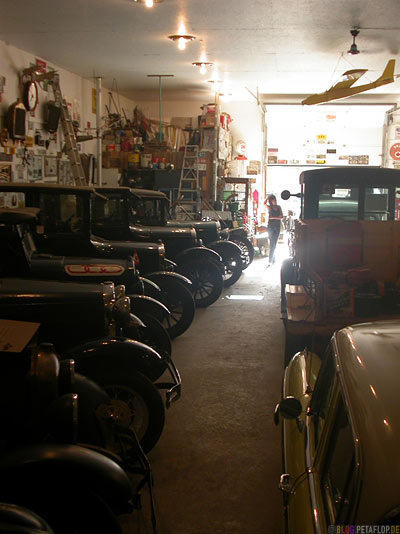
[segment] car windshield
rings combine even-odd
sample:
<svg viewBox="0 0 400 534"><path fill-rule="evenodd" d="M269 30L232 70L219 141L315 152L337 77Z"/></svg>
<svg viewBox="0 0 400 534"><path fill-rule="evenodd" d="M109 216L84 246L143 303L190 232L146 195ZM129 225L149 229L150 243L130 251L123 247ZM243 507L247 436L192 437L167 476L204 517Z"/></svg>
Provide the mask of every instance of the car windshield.
<svg viewBox="0 0 400 534"><path fill-rule="evenodd" d="M84 200L79 195L69 194L63 194L43 193L40 197L40 210L39 218L40 224L36 231L40 233L39 227L43 227L43 232L47 234L62 233L76 233L83 230L84 212Z"/></svg>
<svg viewBox="0 0 400 534"><path fill-rule="evenodd" d="M124 203L120 196L107 193L107 201L102 197L95 195L93 196L91 206L91 215L93 225L106 224L104 223L111 224L124 225Z"/></svg>
<svg viewBox="0 0 400 534"><path fill-rule="evenodd" d="M349 220L364 220L387 221L389 218L389 190L386 188L376 187L360 188L357 186L346 186L338 184L322 184L318 200L318 218Z"/></svg>
<svg viewBox="0 0 400 534"><path fill-rule="evenodd" d="M152 226L163 225L164 223L162 199L154 198L143 198L139 199L135 198L136 199L131 199L130 206L131 207L130 211L132 223Z"/></svg>

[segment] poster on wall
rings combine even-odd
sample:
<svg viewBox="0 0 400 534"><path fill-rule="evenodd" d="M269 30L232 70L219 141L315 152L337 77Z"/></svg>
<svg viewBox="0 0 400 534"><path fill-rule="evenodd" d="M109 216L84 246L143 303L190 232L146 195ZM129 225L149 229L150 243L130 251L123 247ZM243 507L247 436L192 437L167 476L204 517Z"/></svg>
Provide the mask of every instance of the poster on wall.
<svg viewBox="0 0 400 534"><path fill-rule="evenodd" d="M56 182L57 180L57 158L54 156L45 156L45 170L44 174L45 176L45 180L48 182Z"/></svg>
<svg viewBox="0 0 400 534"><path fill-rule="evenodd" d="M58 183L64 185L73 185L73 180L71 164L69 160L59 160L58 171Z"/></svg>
<svg viewBox="0 0 400 534"><path fill-rule="evenodd" d="M15 169L16 171L15 175L17 181L24 181L25 179L25 166L22 164L18 164Z"/></svg>
<svg viewBox="0 0 400 534"><path fill-rule="evenodd" d="M267 158L268 164L276 164L278 161L278 148L268 148L268 160Z"/></svg>
<svg viewBox="0 0 400 534"><path fill-rule="evenodd" d="M41 181L43 178L43 157L44 156L35 154L36 155L31 156L28 166L28 181Z"/></svg>

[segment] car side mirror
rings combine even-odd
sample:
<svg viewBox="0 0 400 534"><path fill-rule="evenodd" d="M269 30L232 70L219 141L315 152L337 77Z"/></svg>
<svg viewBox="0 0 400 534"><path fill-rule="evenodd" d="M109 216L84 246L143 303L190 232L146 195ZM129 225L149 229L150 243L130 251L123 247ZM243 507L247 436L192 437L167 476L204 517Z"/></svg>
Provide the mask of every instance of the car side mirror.
<svg viewBox="0 0 400 534"><path fill-rule="evenodd" d="M274 421L277 426L279 423L280 415L286 419L296 419L299 430L302 431L304 426L303 420L300 420L300 416L303 410L302 404L297 398L292 396L288 396L280 401L277 405L275 409L274 416Z"/></svg>
<svg viewBox="0 0 400 534"><path fill-rule="evenodd" d="M292 196L299 198L301 198L301 193L291 194L289 190L285 190L281 192L281 197L283 200L287 200Z"/></svg>

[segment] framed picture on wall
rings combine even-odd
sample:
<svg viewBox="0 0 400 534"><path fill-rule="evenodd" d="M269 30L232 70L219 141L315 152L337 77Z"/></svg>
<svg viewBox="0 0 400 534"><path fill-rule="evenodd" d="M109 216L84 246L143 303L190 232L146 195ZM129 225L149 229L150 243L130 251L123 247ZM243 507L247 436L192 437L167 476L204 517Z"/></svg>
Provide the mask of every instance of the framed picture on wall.
<svg viewBox="0 0 400 534"><path fill-rule="evenodd" d="M7 183L12 181L12 168L11 163L7 163L1 162L0 165L0 183Z"/></svg>

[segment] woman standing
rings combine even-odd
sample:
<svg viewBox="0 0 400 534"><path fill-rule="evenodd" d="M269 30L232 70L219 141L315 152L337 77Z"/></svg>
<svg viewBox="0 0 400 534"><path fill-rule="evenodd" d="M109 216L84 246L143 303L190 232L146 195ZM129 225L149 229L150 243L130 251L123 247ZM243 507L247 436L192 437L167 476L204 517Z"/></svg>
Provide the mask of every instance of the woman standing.
<svg viewBox="0 0 400 534"><path fill-rule="evenodd" d="M268 222L269 246L269 265L275 264L275 255L274 257L277 242L279 237L281 225L281 220L283 219L283 215L281 207L277 204L277 200L275 196L271 194L267 198L265 202L269 215Z"/></svg>

